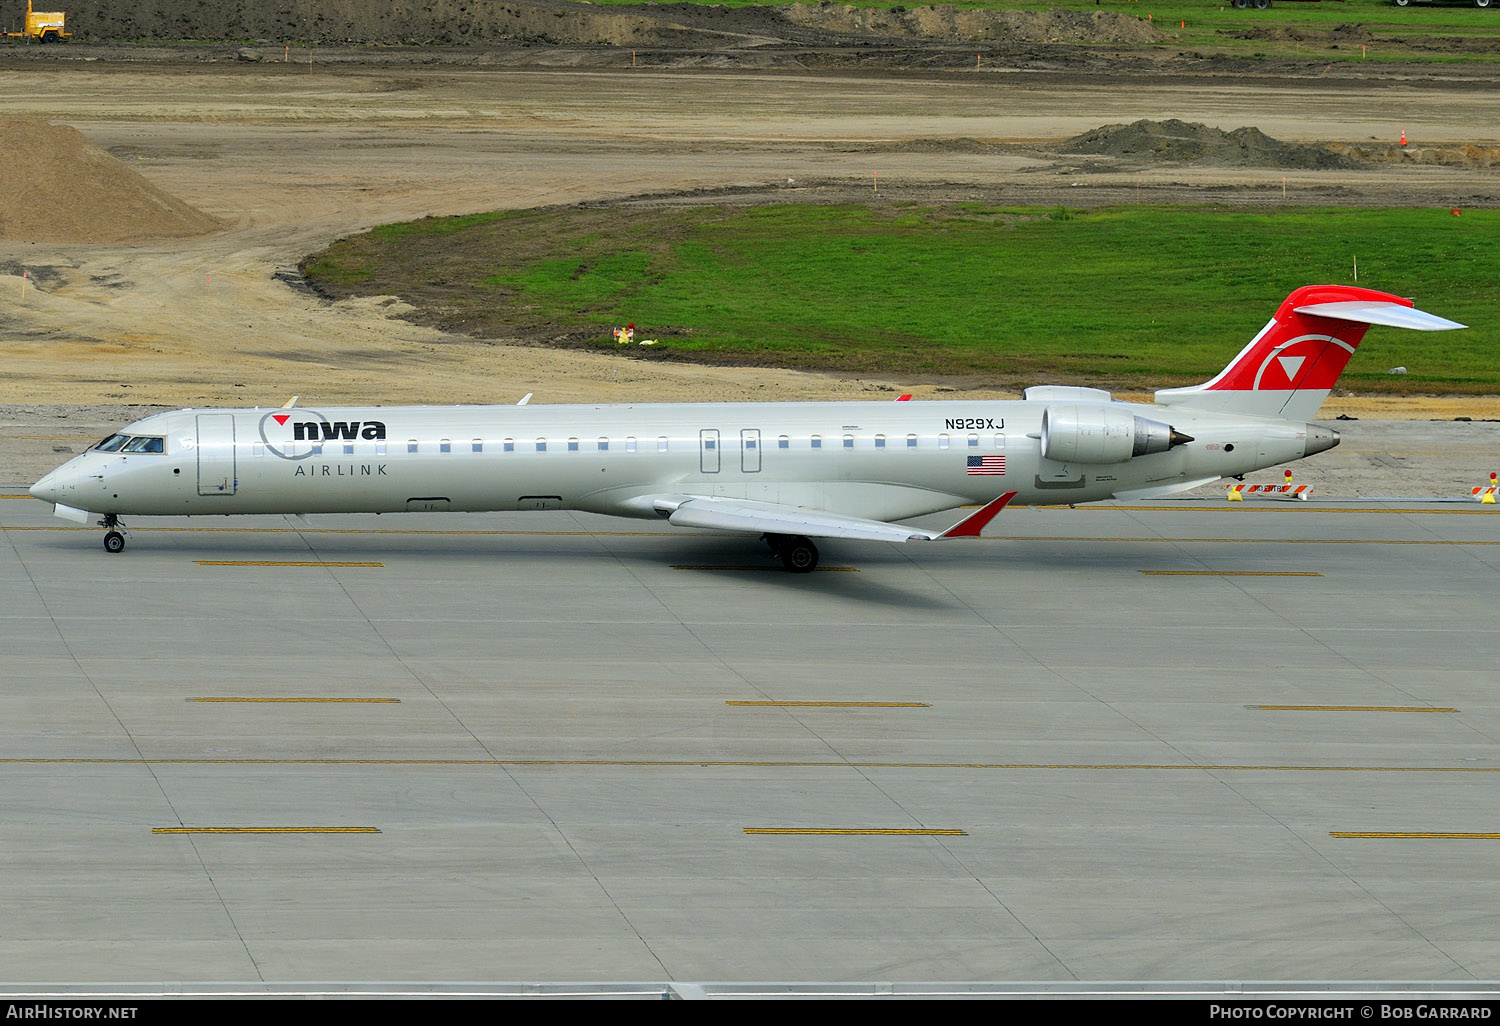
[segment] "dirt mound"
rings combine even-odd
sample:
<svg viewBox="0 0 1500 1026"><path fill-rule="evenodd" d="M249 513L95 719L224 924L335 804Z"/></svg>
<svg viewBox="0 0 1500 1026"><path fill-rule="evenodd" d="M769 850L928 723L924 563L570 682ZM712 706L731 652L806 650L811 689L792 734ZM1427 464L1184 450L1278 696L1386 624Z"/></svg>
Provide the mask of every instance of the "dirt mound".
<svg viewBox="0 0 1500 1026"><path fill-rule="evenodd" d="M1323 30L1302 26L1273 26L1223 32L1227 37L1251 40L1313 42L1330 45L1336 50L1339 44L1348 45L1361 45L1375 42L1375 35L1361 23L1346 23L1327 30Z"/></svg>
<svg viewBox="0 0 1500 1026"><path fill-rule="evenodd" d="M924 6L909 10L899 5L887 10L835 4L826 1L815 5L795 3L784 10L787 20L795 24L844 33L961 41L1011 40L1038 43L1112 42L1150 42L1164 38L1146 20L1114 12L1084 12L1061 10L1040 12L957 9L952 7Z"/></svg>
<svg viewBox="0 0 1500 1026"><path fill-rule="evenodd" d="M195 0L138 0L128 5L109 0L76 0L68 5L69 26L81 40L252 40L267 43L450 45L515 43L691 47L754 46L778 42L815 42L830 34L934 40L1011 40L1025 42L1148 42L1162 38L1145 20L1115 12L1000 12L939 7L860 9L827 2L776 7L675 4L596 5L555 0L428 0L419 4L380 4L349 0L248 0L216 4Z"/></svg>
<svg viewBox="0 0 1500 1026"><path fill-rule="evenodd" d="M17 117L0 120L0 181L6 182L11 194L0 208L0 239L34 242L72 242L107 243L199 235L219 228L219 222L154 186L142 176L68 126L52 125L40 119Z"/></svg>
<svg viewBox="0 0 1500 1026"><path fill-rule="evenodd" d="M1332 143L1329 148L1365 165L1392 165L1415 164L1462 168L1485 168L1500 167L1500 146L1488 146L1465 143L1439 146L1376 144Z"/></svg>
<svg viewBox="0 0 1500 1026"><path fill-rule="evenodd" d="M721 28L689 12L683 12L694 24L684 24L671 8L654 5L596 7L590 4L541 0L431 0L418 4L384 4L350 0L251 0L214 4L193 0L142 0L126 5L107 0L76 0L68 5L69 26L82 40L219 40L328 45L482 45L504 43L610 45L718 46L744 33L727 21Z"/></svg>
<svg viewBox="0 0 1500 1026"><path fill-rule="evenodd" d="M1245 127L1227 132L1198 123L1189 123L1178 120L1154 121L1143 119L1128 125L1108 125L1067 140L1056 147L1059 153L1144 158L1158 161L1220 166L1298 168L1354 168L1362 165L1352 157L1321 146L1282 143L1267 136L1255 128Z"/></svg>

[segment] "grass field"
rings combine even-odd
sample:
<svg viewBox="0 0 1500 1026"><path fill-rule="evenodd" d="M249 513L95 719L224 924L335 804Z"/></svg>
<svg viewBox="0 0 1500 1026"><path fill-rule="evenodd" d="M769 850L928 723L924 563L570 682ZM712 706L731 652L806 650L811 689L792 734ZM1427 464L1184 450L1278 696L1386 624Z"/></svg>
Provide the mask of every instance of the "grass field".
<svg viewBox="0 0 1500 1026"><path fill-rule="evenodd" d="M1352 283L1357 265L1359 285L1414 297L1422 308L1472 325L1471 330L1439 335L1375 329L1342 381L1353 392L1489 393L1500 389L1500 327L1494 316L1500 211L1347 208L1257 212L1215 207L1122 207L1086 210L998 208L974 203L946 206L878 205L539 210L444 218L386 226L337 243L304 263L309 277L331 295L396 294L420 308L422 319L471 334L614 348L609 329L634 321L638 337L660 340L640 356L812 368L898 376L977 376L1005 385L1064 381L1133 388L1196 382L1214 374L1262 326L1289 290L1306 283ZM1401 364L1405 377L1385 373Z"/></svg>
<svg viewBox="0 0 1500 1026"><path fill-rule="evenodd" d="M1269 10L1235 9L1229 0L1012 0L956 0L948 6L964 9L1113 11L1147 19L1170 38L1160 46L1201 53L1253 57L1300 57L1338 61L1417 61L1423 63L1500 60L1500 54L1466 51L1459 45L1449 50L1422 47L1416 53L1406 47L1387 49L1381 43L1416 35L1441 37L1461 44L1463 40L1500 41L1500 0L1487 10L1474 9L1470 0L1448 0L1399 8L1387 0L1325 0L1294 2L1275 0ZM1346 25L1357 25L1371 36L1367 44L1354 37L1341 41L1289 38L1300 28L1322 33ZM784 6L793 0L723 0L723 6ZM896 4L856 1L849 6L891 9ZM628 3L634 0L596 0L600 3ZM713 4L720 0L693 0Z"/></svg>

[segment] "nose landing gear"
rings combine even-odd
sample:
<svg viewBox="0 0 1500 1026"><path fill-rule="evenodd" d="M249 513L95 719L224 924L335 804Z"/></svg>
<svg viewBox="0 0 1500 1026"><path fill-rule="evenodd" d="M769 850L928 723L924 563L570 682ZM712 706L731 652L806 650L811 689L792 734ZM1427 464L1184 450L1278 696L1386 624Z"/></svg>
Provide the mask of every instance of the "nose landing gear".
<svg viewBox="0 0 1500 1026"><path fill-rule="evenodd" d="M125 548L126 533L116 514L105 514L98 524L107 530L103 540L104 549L110 553L119 553Z"/></svg>

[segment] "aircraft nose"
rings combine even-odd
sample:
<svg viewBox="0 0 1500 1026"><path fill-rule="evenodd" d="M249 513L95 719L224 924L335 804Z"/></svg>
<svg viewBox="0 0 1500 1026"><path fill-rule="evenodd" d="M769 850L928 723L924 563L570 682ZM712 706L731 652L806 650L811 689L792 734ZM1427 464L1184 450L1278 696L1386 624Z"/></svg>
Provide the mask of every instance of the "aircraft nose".
<svg viewBox="0 0 1500 1026"><path fill-rule="evenodd" d="M47 474L31 486L30 494L39 499L55 503L61 501L60 496L62 492L62 467Z"/></svg>
<svg viewBox="0 0 1500 1026"><path fill-rule="evenodd" d="M74 505L79 502L83 477L82 468L77 465L77 460L56 468L31 486L30 492L34 497L56 504Z"/></svg>

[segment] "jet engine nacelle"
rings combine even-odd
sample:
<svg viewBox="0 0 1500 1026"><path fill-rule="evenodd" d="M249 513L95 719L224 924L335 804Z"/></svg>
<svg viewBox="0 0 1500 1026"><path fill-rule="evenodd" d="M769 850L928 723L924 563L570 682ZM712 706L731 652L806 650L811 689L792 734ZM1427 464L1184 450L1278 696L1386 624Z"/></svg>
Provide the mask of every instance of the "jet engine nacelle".
<svg viewBox="0 0 1500 1026"><path fill-rule="evenodd" d="M1049 406L1043 411L1040 434L1042 455L1049 460L1090 464L1119 463L1138 456L1162 452L1192 439L1175 431L1170 425L1134 415L1124 408L1111 405L1070 404Z"/></svg>

